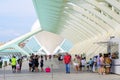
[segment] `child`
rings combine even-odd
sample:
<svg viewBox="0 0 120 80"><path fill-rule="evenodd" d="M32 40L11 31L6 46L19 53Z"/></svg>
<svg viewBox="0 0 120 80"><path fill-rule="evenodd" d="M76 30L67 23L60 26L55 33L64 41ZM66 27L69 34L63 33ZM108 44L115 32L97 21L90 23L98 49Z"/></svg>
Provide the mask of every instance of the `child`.
<svg viewBox="0 0 120 80"><path fill-rule="evenodd" d="M19 72L20 72L20 64L17 64L16 67L16 71Z"/></svg>

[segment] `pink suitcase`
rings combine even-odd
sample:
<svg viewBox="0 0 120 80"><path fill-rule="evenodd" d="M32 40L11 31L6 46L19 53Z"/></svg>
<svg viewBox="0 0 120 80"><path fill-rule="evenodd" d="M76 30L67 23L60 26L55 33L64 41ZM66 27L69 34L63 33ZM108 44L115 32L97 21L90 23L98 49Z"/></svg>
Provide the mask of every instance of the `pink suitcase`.
<svg viewBox="0 0 120 80"><path fill-rule="evenodd" d="M45 68L46 73L50 73L51 71L52 70L48 67Z"/></svg>

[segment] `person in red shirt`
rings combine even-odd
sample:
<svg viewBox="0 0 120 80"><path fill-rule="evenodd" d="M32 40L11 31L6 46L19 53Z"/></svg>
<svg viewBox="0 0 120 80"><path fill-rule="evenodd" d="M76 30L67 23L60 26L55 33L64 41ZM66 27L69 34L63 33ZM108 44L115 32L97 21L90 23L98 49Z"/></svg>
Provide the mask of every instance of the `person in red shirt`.
<svg viewBox="0 0 120 80"><path fill-rule="evenodd" d="M65 64L66 69L66 73L70 73L70 68L71 58L71 54L70 56L67 52L65 56L64 55L64 60L63 60Z"/></svg>

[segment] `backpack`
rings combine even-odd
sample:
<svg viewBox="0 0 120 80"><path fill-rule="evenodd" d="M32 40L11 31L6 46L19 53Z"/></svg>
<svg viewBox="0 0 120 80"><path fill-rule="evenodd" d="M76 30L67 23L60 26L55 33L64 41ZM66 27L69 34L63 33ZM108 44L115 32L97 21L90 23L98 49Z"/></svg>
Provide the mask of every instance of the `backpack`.
<svg viewBox="0 0 120 80"><path fill-rule="evenodd" d="M111 64L111 59L107 58L105 62L106 63Z"/></svg>

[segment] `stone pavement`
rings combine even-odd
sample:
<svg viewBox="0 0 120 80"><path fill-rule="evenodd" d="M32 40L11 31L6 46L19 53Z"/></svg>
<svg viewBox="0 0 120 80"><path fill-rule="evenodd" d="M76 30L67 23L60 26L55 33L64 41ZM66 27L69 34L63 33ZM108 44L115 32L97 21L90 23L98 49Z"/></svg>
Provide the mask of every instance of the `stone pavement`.
<svg viewBox="0 0 120 80"><path fill-rule="evenodd" d="M5 71L4 73L4 68L0 69L0 80L120 80L120 75L113 74L107 75L98 75L97 73L85 72L81 72L75 73L71 65L71 72L70 74L66 74L65 71L64 64L59 64L57 60L56 59L53 61L49 61L49 60L45 62L45 67L48 66L52 67L51 66L52 63L53 65L53 69L51 73L39 72L29 72L28 69L28 62L26 61L23 63L22 70L20 73L12 73L11 68L11 66L9 66L5 67Z"/></svg>

